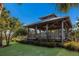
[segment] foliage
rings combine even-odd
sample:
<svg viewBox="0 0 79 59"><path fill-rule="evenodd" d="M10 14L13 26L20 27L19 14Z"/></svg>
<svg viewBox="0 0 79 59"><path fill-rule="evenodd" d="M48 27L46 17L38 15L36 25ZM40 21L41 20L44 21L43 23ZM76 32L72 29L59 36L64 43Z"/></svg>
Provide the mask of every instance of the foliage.
<svg viewBox="0 0 79 59"><path fill-rule="evenodd" d="M9 41L12 39L13 33L21 27L21 24L17 18L13 17L10 16L10 12L4 8L3 8L1 13L0 22L0 30L1 34L0 37L1 35L1 40L3 40L2 36L3 37L4 35L7 45L9 45Z"/></svg>
<svg viewBox="0 0 79 59"><path fill-rule="evenodd" d="M62 46L61 42L51 41L45 41L35 40L30 39L26 40L22 40L18 42L20 43L25 44L31 44L40 46L51 47L62 47Z"/></svg>
<svg viewBox="0 0 79 59"><path fill-rule="evenodd" d="M75 39L75 41L78 41L79 37L79 17L76 22L77 23L72 26L72 31L70 35L72 39Z"/></svg>
<svg viewBox="0 0 79 59"><path fill-rule="evenodd" d="M19 28L14 34L16 36L23 36L27 35L27 31L23 28Z"/></svg>
<svg viewBox="0 0 79 59"><path fill-rule="evenodd" d="M79 4L75 3L61 3L57 4L59 6L59 10L60 10L64 12L68 12L71 7L78 7L79 5Z"/></svg>
<svg viewBox="0 0 79 59"><path fill-rule="evenodd" d="M73 50L79 51L79 42L71 41L69 42L64 43L64 47L68 49Z"/></svg>

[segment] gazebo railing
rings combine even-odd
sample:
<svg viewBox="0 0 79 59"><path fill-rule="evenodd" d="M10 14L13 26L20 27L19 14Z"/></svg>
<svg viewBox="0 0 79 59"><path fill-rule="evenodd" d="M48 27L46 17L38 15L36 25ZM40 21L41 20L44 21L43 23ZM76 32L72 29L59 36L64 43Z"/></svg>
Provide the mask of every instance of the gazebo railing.
<svg viewBox="0 0 79 59"><path fill-rule="evenodd" d="M31 34L26 38L31 39L41 39L39 40L43 39L47 39L47 35L44 33L39 34L39 32L37 35L33 34ZM61 39L61 35L57 35L56 33L48 33L48 39L50 40L54 40L52 39L57 40ZM60 32L60 34L61 34L61 33Z"/></svg>

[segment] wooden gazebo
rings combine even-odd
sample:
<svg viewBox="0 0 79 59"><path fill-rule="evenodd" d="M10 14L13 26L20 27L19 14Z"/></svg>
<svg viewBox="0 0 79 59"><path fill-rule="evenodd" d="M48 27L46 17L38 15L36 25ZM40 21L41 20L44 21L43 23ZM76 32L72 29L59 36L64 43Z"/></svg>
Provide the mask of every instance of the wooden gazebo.
<svg viewBox="0 0 79 59"><path fill-rule="evenodd" d="M70 18L68 17L59 17L53 14L50 14L50 15L39 18L42 20L39 22L28 25L24 26L27 28L28 28L28 35L27 39L38 39L43 40L41 39L54 40L61 40L62 42L62 44L65 39L69 39L68 36L69 36L68 33L70 28L72 28L71 21L70 23Z"/></svg>

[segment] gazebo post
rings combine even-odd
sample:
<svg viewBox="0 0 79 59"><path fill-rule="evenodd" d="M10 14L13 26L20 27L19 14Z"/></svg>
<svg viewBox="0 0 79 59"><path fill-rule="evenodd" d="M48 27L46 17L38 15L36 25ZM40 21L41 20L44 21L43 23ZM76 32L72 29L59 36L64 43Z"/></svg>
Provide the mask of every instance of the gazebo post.
<svg viewBox="0 0 79 59"><path fill-rule="evenodd" d="M28 33L27 38L29 38L29 27L27 27L27 29Z"/></svg>
<svg viewBox="0 0 79 59"><path fill-rule="evenodd" d="M42 31L43 30L39 29L39 38L41 41L42 37Z"/></svg>
<svg viewBox="0 0 79 59"><path fill-rule="evenodd" d="M58 28L57 30L57 40L58 38Z"/></svg>
<svg viewBox="0 0 79 59"><path fill-rule="evenodd" d="M66 30L65 28L66 32L66 34L65 38L67 39L68 39L68 30L66 26ZM67 38L66 38L66 37L67 37Z"/></svg>
<svg viewBox="0 0 79 59"><path fill-rule="evenodd" d="M62 33L62 43L63 45L64 37L64 30L63 32L64 28L64 25L62 20L62 31L61 29Z"/></svg>
<svg viewBox="0 0 79 59"><path fill-rule="evenodd" d="M37 39L37 24L35 27L35 36Z"/></svg>
<svg viewBox="0 0 79 59"><path fill-rule="evenodd" d="M47 39L49 42L48 33L48 24L46 24L46 33Z"/></svg>
<svg viewBox="0 0 79 59"><path fill-rule="evenodd" d="M69 30L70 29L67 29L67 33L68 33L67 39L70 39Z"/></svg>
<svg viewBox="0 0 79 59"><path fill-rule="evenodd" d="M41 30L39 30L40 36L41 39Z"/></svg>

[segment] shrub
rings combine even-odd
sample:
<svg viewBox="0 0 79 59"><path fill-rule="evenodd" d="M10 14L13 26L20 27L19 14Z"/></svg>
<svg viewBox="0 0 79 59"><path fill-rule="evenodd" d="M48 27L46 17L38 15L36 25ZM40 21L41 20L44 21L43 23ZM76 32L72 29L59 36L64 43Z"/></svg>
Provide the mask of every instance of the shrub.
<svg viewBox="0 0 79 59"><path fill-rule="evenodd" d="M51 47L62 47L62 46L61 42L51 41L47 41L37 40L33 40L30 39L26 40L21 40L20 43L27 44L31 44L40 46Z"/></svg>
<svg viewBox="0 0 79 59"><path fill-rule="evenodd" d="M23 28L21 28L17 30L14 34L15 37L20 36L26 36L27 35L27 31Z"/></svg>
<svg viewBox="0 0 79 59"><path fill-rule="evenodd" d="M48 42L47 41L46 46L51 47L56 47L56 43L54 42Z"/></svg>
<svg viewBox="0 0 79 59"><path fill-rule="evenodd" d="M72 42L68 42L64 43L64 47L68 49L73 50L79 51L79 42L71 41Z"/></svg>

